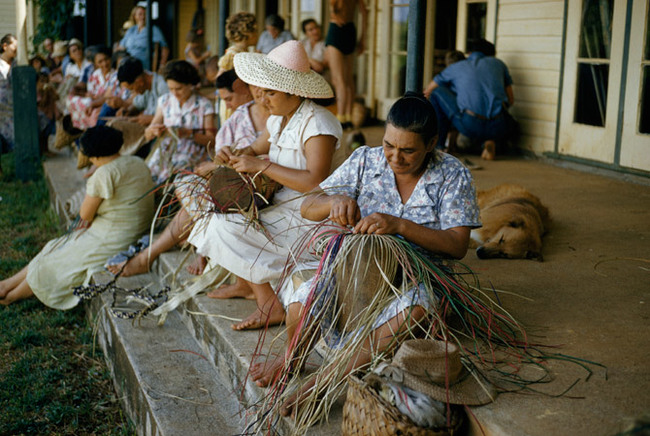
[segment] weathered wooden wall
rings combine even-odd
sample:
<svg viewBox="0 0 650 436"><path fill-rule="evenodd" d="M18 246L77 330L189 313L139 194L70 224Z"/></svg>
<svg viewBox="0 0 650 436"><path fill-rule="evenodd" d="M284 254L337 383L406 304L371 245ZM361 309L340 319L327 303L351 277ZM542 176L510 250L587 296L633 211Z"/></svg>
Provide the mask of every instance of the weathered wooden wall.
<svg viewBox="0 0 650 436"><path fill-rule="evenodd" d="M522 133L519 147L539 153L554 150L561 68L563 15L564 11L564 2L560 0L539 1L535 0L500 0L499 5L497 29L497 56L507 64L514 82L515 102L512 113L520 122Z"/></svg>
<svg viewBox="0 0 650 436"><path fill-rule="evenodd" d="M16 34L16 19L15 0L0 0L0 38L8 33Z"/></svg>

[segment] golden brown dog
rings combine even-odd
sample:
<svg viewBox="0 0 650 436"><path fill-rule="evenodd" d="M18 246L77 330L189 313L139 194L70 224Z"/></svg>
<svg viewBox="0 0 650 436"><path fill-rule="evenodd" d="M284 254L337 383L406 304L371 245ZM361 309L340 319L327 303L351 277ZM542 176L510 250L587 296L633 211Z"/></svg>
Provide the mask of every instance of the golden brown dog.
<svg viewBox="0 0 650 436"><path fill-rule="evenodd" d="M519 258L543 260L541 252L542 244L541 236L545 233L550 221L549 212L539 199L521 186L509 184L503 184L486 191L479 191L477 195L483 227L471 231L471 246L476 247L476 254L480 259L497 258L507 258L512 259Z"/></svg>

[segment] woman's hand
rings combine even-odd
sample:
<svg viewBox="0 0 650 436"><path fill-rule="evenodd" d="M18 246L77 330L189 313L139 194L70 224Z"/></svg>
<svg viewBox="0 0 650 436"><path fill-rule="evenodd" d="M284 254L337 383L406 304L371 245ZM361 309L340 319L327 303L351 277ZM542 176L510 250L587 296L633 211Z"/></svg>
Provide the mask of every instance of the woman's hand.
<svg viewBox="0 0 650 436"><path fill-rule="evenodd" d="M263 171L269 166L271 162L252 156L248 155L231 155L229 160L230 166L238 172L243 173L255 174L259 172Z"/></svg>
<svg viewBox="0 0 650 436"><path fill-rule="evenodd" d="M230 162L230 157L234 155L232 151L229 146L224 146L218 150L215 155L214 160L216 164L222 164L220 165L226 164Z"/></svg>
<svg viewBox="0 0 650 436"><path fill-rule="evenodd" d="M152 140L153 138L158 137L164 132L166 128L164 124L150 124L145 130L145 139L148 141Z"/></svg>
<svg viewBox="0 0 650 436"><path fill-rule="evenodd" d="M390 215L379 213L374 213L360 220L353 229L353 233L370 234L395 234L400 233L399 229L400 223L400 218Z"/></svg>
<svg viewBox="0 0 650 436"><path fill-rule="evenodd" d="M343 226L355 226L361 218L361 213L356 200L344 195L335 195L329 196L330 206L330 211L329 218L334 222Z"/></svg>
<svg viewBox="0 0 650 436"><path fill-rule="evenodd" d="M194 169L195 173L202 177L207 178L207 177L213 170L217 168L217 164L214 164L216 163L210 161L206 161L199 164Z"/></svg>

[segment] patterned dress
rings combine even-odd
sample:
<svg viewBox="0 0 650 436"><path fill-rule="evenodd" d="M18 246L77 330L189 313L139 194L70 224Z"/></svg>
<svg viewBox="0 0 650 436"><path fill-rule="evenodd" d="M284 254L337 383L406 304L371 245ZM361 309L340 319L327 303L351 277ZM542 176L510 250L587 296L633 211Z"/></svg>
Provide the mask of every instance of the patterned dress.
<svg viewBox="0 0 650 436"><path fill-rule="evenodd" d="M154 181L158 184L165 182L176 170L189 170L199 163L207 159L208 155L206 147L196 143L190 138L182 138L177 141L172 137L166 135L158 140L158 145L147 160L147 164L151 171ZM208 99L195 93L181 106L176 97L169 93L161 96L158 101L158 106L162 111L164 125L169 128L177 128L182 127L187 129L198 130L204 128L204 117L214 113L214 107Z"/></svg>
<svg viewBox="0 0 650 436"><path fill-rule="evenodd" d="M66 106L71 116L72 120L74 126L80 129L84 129L95 126L101 107L95 108L90 115L86 114L86 110L90 107L92 100L104 95L104 94L111 86L111 80L115 73L112 69L105 76L100 69L96 69L90 76L87 85L87 90L88 94L84 97L72 95L67 96Z"/></svg>
<svg viewBox="0 0 650 436"><path fill-rule="evenodd" d="M469 171L454 157L445 153L437 152L435 159L430 162L406 203L402 203L393 172L386 160L382 147L372 148L365 146L356 150L347 161L319 186L330 195L338 194L345 195L356 200L363 218L376 212L403 218L431 229L440 230L463 226L474 228L481 225L473 180ZM417 305L431 310L436 306L420 288L413 288L392 301L375 321L372 328L377 328L408 308ZM310 293L313 279L309 279L294 291L289 285L282 290L290 295L280 297L285 305L297 302L305 304ZM331 347L338 347L350 339L351 335L345 337L334 329L330 329L325 338ZM434 256L430 253L412 243L413 247L429 257ZM309 266L314 267L318 263L313 263Z"/></svg>

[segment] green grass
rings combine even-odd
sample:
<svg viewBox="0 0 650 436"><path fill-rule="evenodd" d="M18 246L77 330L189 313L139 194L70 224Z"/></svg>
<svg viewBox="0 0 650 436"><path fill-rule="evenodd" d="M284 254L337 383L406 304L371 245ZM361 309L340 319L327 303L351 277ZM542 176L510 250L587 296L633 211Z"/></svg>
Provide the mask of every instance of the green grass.
<svg viewBox="0 0 650 436"><path fill-rule="evenodd" d="M0 306L0 435L36 434L59 435L135 435L134 427L123 414L116 399L111 380L100 351L93 346L92 328L88 325L81 307L66 311L51 310L34 298L8 307ZM44 180L24 183L16 179L13 164L13 154L1 156L4 174L0 179L0 276L2 280L23 268L48 240L60 234L57 218L49 207L48 192Z"/></svg>

